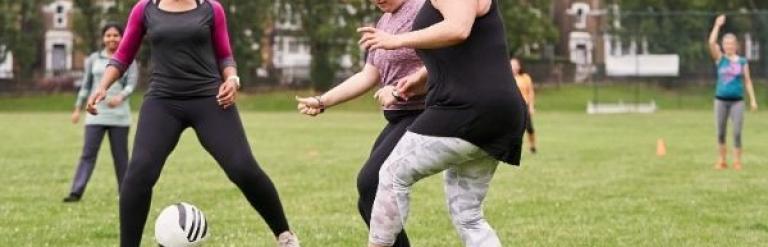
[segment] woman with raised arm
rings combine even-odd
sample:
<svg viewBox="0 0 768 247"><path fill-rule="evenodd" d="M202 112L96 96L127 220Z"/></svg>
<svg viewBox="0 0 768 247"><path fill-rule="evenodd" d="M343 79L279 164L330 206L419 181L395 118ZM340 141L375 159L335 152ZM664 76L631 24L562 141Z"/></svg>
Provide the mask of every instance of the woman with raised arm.
<svg viewBox="0 0 768 247"><path fill-rule="evenodd" d="M413 32L394 34L368 26L357 30L362 33L361 45L369 49L396 49L404 47L416 49L428 72L427 108L414 122L396 146L381 168L378 189L373 209L369 239L369 246L392 246L397 235L403 228L409 213L409 192L412 185L423 178L445 171L444 183L449 210L453 223L465 246L482 247L501 246L499 238L483 216L482 205L499 161L514 165L519 165L526 107L514 81L507 53L505 34L497 0L427 0L414 21Z"/></svg>
<svg viewBox="0 0 768 247"><path fill-rule="evenodd" d="M758 107L751 78L749 65L746 59L738 54L739 44L735 35L730 33L725 34L722 39L722 47L717 43L720 31L727 19L723 14L716 18L715 23L709 37L709 50L717 70L717 78L714 108L717 131L718 151L719 155L714 169L722 170L727 168L727 149L726 142L727 124L729 117L733 125L734 157L733 168L737 170L742 169L742 145L741 134L744 116L744 91L746 91L750 99L750 108L755 112Z"/></svg>
<svg viewBox="0 0 768 247"><path fill-rule="evenodd" d="M108 65L99 87L88 100L88 109L93 115L98 113L96 105L105 98L107 88L126 71L137 53L143 37L147 36L151 49L151 60L152 68L149 88L140 112L132 155L120 192L120 247L139 247L150 207L153 187L157 181L167 157L172 152L184 130L190 127L194 129L200 142L206 151L212 155L229 178L242 192L255 210L260 214L272 231L280 246L299 246L298 239L290 230L277 192L269 177L261 170L251 152L235 103L240 84L230 45L224 9L217 0L141 0L136 3L129 17L124 38Z"/></svg>

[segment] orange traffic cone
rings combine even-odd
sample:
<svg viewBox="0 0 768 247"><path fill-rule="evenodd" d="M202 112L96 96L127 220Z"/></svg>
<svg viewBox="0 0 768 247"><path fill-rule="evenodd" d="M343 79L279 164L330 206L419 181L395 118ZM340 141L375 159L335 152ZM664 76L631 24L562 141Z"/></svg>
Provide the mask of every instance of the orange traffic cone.
<svg viewBox="0 0 768 247"><path fill-rule="evenodd" d="M663 138L659 138L657 141L657 144L656 153L658 157L662 157L666 155L666 146L665 142Z"/></svg>

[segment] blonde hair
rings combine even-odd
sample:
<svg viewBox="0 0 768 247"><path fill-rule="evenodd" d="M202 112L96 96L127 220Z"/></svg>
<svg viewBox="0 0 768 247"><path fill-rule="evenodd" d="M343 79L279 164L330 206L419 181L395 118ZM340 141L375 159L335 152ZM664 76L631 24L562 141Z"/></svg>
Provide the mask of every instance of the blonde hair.
<svg viewBox="0 0 768 247"><path fill-rule="evenodd" d="M731 33L727 33L722 37L723 41L727 39L732 39L737 42L738 42L738 38L735 34Z"/></svg>

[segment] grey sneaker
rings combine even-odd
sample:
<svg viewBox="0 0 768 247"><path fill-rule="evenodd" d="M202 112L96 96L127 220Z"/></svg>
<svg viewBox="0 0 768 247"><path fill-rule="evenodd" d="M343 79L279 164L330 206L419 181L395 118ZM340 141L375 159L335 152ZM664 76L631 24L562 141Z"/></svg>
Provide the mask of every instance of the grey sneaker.
<svg viewBox="0 0 768 247"><path fill-rule="evenodd" d="M300 247L300 243L296 235L289 231L288 231L281 233L278 237L278 247Z"/></svg>

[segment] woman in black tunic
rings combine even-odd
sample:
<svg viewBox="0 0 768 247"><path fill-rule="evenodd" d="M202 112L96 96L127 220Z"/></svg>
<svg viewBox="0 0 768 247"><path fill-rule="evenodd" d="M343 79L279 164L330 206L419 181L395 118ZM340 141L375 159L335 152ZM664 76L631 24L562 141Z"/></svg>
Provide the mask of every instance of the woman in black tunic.
<svg viewBox="0 0 768 247"><path fill-rule="evenodd" d="M483 217L482 204L499 160L515 166L519 164L526 107L512 77L502 20L498 11L498 3L494 0L453 1L449 0L431 0L426 2L414 22L414 32L393 35L368 27L359 29L363 36L360 42L366 49L392 49L407 47L416 48L428 71L428 83L427 108L402 138L381 169L378 190L373 209L369 240L371 246L390 246L406 221L409 205L409 189L416 181L445 170L445 189L452 220L465 246L501 246L499 239Z"/></svg>

